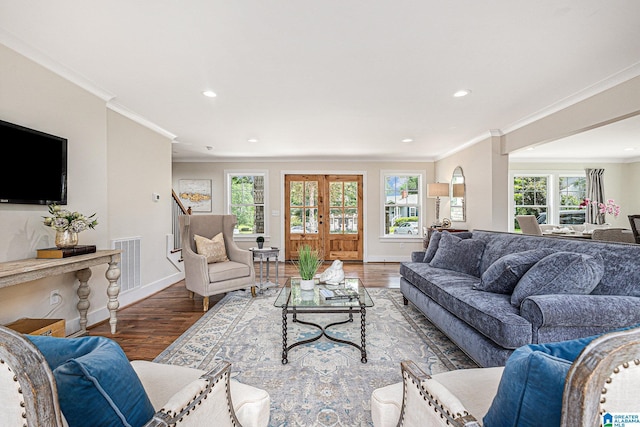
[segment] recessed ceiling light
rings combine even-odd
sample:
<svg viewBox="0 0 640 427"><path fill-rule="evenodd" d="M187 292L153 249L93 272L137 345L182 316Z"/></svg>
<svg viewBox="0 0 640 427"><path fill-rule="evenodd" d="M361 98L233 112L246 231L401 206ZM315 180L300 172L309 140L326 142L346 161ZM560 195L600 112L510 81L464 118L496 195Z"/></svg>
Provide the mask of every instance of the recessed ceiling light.
<svg viewBox="0 0 640 427"><path fill-rule="evenodd" d="M217 96L218 95L214 92L210 90L205 90L207 91L203 91L202 94L207 97L213 98Z"/></svg>
<svg viewBox="0 0 640 427"><path fill-rule="evenodd" d="M413 142L413 139L410 138L406 138L404 139L400 142L407 143Z"/></svg>
<svg viewBox="0 0 640 427"><path fill-rule="evenodd" d="M535 147L530 147L526 148L526 151L531 151L535 150Z"/></svg>
<svg viewBox="0 0 640 427"><path fill-rule="evenodd" d="M469 95L471 92L471 90L465 89L461 89L463 90L459 90L452 95L455 97L463 97Z"/></svg>
<svg viewBox="0 0 640 427"><path fill-rule="evenodd" d="M251 143L257 143L258 141L258 139L254 138L248 139L248 142Z"/></svg>
<svg viewBox="0 0 640 427"><path fill-rule="evenodd" d="M633 147L628 147L623 149L625 150L623 151L633 151L636 149Z"/></svg>

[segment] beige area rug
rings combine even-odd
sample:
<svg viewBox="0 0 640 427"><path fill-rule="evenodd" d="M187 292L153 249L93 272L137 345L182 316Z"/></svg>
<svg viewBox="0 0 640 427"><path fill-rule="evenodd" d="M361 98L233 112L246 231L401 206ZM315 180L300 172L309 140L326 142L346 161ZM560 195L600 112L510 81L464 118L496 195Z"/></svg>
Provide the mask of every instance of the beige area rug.
<svg viewBox="0 0 640 427"><path fill-rule="evenodd" d="M400 361L412 360L426 372L433 374L454 369L476 367L474 363L410 304L404 307L399 289L371 288L369 292L376 306L366 310L366 344L368 360L366 364L361 363L359 350L351 346L333 342L323 337L312 343L290 349L288 365L281 364L282 346L282 311L273 305L279 289L271 289L253 299L248 292L238 291L228 294L177 340L154 360L158 362L186 366L209 370L221 359L231 361L234 378L242 382L267 390L272 398L270 426L371 426L370 395L375 388L401 381ZM360 343L360 323L358 315L352 322L332 327L329 331L333 336ZM292 322L289 314L288 329L288 343L317 335L317 329ZM299 315L299 319L321 324L333 323L340 314L328 315Z"/></svg>

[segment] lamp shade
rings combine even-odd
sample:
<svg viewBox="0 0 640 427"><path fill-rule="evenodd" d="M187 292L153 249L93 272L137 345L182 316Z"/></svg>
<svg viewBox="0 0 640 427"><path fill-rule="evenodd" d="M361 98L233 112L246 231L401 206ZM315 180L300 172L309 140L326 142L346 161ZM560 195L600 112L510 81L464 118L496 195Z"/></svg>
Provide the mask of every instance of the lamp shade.
<svg viewBox="0 0 640 427"><path fill-rule="evenodd" d="M453 197L464 197L465 195L465 184L463 183L452 184L452 189Z"/></svg>
<svg viewBox="0 0 640 427"><path fill-rule="evenodd" d="M427 197L433 198L436 197L449 197L449 183L433 183L427 185Z"/></svg>

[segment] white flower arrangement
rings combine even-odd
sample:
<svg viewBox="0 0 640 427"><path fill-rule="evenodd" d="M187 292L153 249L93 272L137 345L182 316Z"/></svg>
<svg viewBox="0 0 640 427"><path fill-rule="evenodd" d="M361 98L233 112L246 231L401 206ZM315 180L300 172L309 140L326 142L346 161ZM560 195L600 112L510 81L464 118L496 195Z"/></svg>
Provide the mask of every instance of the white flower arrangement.
<svg viewBox="0 0 640 427"><path fill-rule="evenodd" d="M82 214L65 209L55 203L48 206L51 217L44 217L44 225L52 228L57 231L69 231L78 233L88 229L94 229L98 224L97 219L94 219L95 213L88 217Z"/></svg>

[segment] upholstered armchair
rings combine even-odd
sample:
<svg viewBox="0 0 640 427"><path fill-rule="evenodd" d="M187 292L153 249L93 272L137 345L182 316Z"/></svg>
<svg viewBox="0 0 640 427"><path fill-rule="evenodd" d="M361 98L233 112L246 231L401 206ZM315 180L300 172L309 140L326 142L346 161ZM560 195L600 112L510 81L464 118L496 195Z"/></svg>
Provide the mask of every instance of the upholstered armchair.
<svg viewBox="0 0 640 427"><path fill-rule="evenodd" d="M255 274L252 255L249 251L239 248L233 238L233 231L237 221L235 215L181 215L179 218L184 266L186 288L191 292L203 296L203 308L206 312L209 307L209 297L215 295L239 289L250 288L253 295L255 295ZM197 250L196 238L205 241L215 239L220 232L223 236L226 261L212 262L211 258Z"/></svg>
<svg viewBox="0 0 640 427"><path fill-rule="evenodd" d="M517 215L516 218L517 221L523 234L530 235L535 235L540 236L542 235L542 231L537 221L536 216L532 215Z"/></svg>
<svg viewBox="0 0 640 427"><path fill-rule="evenodd" d="M608 228L606 229L597 229L593 230L591 238L593 240L597 240L614 242L631 243L635 243L635 239L633 234L631 230L620 228Z"/></svg>
<svg viewBox="0 0 640 427"><path fill-rule="evenodd" d="M601 336L550 344L526 346L516 350L504 367L482 368L451 371L428 376L411 361L401 362L403 382L374 390L371 400L371 409L374 426L422 426L478 427L482 425L537 425L571 427L589 427L601 425L602 419L620 414L640 414L640 401L637 397L640 390L640 328L615 331Z"/></svg>
<svg viewBox="0 0 640 427"><path fill-rule="evenodd" d="M0 325L0 425L4 427L43 427L122 425L153 427L166 426L211 426L214 419L216 426L246 426L266 427L269 421L270 397L266 391L230 379L230 363L221 362L209 372L191 368L140 361L129 362L118 345L105 337L62 338L26 336ZM73 351L78 357L71 357L66 351Z"/></svg>

